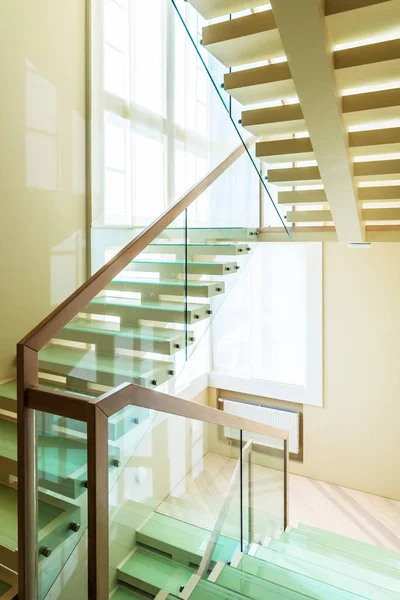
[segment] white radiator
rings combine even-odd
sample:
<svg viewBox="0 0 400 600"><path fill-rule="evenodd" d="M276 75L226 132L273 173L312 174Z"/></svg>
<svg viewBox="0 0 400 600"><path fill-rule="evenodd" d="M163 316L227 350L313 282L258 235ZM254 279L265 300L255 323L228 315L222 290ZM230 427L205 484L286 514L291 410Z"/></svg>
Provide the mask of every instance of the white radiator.
<svg viewBox="0 0 400 600"><path fill-rule="evenodd" d="M230 414L255 421L263 424L279 428L289 432L289 453L298 454L300 450L300 413L286 410L267 407L235 400L223 399L219 398L219 402L224 403L224 411ZM243 432L243 441L246 442L251 437L258 444L274 448L282 449L282 441L272 437L267 437L256 434L249 435ZM239 430L228 427L224 427L224 433L225 437L237 440L239 439Z"/></svg>

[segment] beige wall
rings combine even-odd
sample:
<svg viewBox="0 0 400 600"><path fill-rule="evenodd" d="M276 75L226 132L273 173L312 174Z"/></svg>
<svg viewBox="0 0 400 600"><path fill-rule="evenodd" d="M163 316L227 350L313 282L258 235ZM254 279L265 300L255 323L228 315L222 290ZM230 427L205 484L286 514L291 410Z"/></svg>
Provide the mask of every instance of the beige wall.
<svg viewBox="0 0 400 600"><path fill-rule="evenodd" d="M0 379L12 375L16 342L55 306L72 292L85 277L85 220L85 0L13 0L1 3L0 13L1 29L0 43L2 92L0 96L0 308Z"/></svg>
<svg viewBox="0 0 400 600"><path fill-rule="evenodd" d="M369 249L349 249L346 243L327 243L324 249L324 408L304 406L304 463L291 462L291 472L400 500L400 243L376 243ZM244 396L226 392L231 397Z"/></svg>

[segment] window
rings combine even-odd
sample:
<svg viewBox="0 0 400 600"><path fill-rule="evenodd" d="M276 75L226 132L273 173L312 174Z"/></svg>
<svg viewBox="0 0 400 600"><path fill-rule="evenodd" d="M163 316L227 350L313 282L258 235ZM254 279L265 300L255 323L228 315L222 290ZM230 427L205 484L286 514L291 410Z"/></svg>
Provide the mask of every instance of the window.
<svg viewBox="0 0 400 600"><path fill-rule="evenodd" d="M210 384L214 387L318 406L322 404L322 244L282 243L259 243L253 256L223 305L213 324L213 371Z"/></svg>
<svg viewBox="0 0 400 600"><path fill-rule="evenodd" d="M93 158L93 225L102 227L147 225L206 173L210 165L210 102L220 102L216 97L213 101L209 79L171 2L163 0L147 0L143 2L131 2L127 0L102 0L96 4L93 27L94 74L93 79L93 146L95 150ZM203 21L199 14L183 0L178 0L178 4L194 37L199 39ZM207 220L207 208L192 212L195 222ZM230 148L225 148L224 157L229 153ZM210 61L209 56L205 52L205 61Z"/></svg>

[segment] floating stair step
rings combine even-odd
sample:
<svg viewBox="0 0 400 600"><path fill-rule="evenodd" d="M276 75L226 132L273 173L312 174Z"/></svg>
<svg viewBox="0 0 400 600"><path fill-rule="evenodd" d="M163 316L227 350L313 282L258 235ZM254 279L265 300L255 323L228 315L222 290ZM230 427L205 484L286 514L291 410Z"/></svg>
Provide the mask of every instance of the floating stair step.
<svg viewBox="0 0 400 600"><path fill-rule="evenodd" d="M190 4L207 20L213 19L222 16L252 8L256 8L265 4L265 0L190 0Z"/></svg>
<svg viewBox="0 0 400 600"><path fill-rule="evenodd" d="M270 562L267 565L264 561L249 555L244 554L237 569L258 578L259 578L300 593L316 600L337 600L338 596L342 600L359 600L359 596L344 590L346 588L338 589L341 586L334 587L310 576L301 573L297 573L292 570L279 566Z"/></svg>
<svg viewBox="0 0 400 600"><path fill-rule="evenodd" d="M165 255L175 255L178 260L193 260L193 256L205 256L209 255L214 256L230 255L235 256L244 255L249 253L251 249L247 244L238 244L226 242L224 243L191 243L187 244L183 243L172 243L164 244L157 242L149 245L144 251L144 253L149 253Z"/></svg>
<svg viewBox="0 0 400 600"><path fill-rule="evenodd" d="M190 600L213 600L217 599L226 600L247 600L248 597L241 593L228 589L209 581L203 579L199 581L190 595Z"/></svg>
<svg viewBox="0 0 400 600"><path fill-rule="evenodd" d="M224 79L224 90L239 102L244 105L260 104L269 102L273 102L290 99L296 96L296 90L287 61L233 72L225 74Z"/></svg>
<svg viewBox="0 0 400 600"><path fill-rule="evenodd" d="M184 522L155 513L137 532L136 537L137 542L159 551L170 554L175 561L185 564L192 564L199 565L204 554L211 536L211 532ZM239 546L238 541L220 535L218 539L218 544L213 553L213 562L221 561L226 563L232 559Z"/></svg>
<svg viewBox="0 0 400 600"><path fill-rule="evenodd" d="M160 240L164 240L168 239L185 241L187 234L188 241L200 243L207 242L230 241L256 241L257 229L251 228L230 227L226 228L211 227L207 228L187 228L171 227L165 229L163 233L157 238Z"/></svg>
<svg viewBox="0 0 400 600"><path fill-rule="evenodd" d="M297 190L299 191L281 192L278 193L278 203L285 205L297 205L319 203L317 204L327 203L328 201L324 190Z"/></svg>
<svg viewBox="0 0 400 600"><path fill-rule="evenodd" d="M268 179L269 183L279 186L311 185L322 183L321 182L321 177L319 169L316 165L309 167L299 167L276 169L268 169Z"/></svg>
<svg viewBox="0 0 400 600"><path fill-rule="evenodd" d="M353 166L354 170L354 176L360 181L374 181L398 179L400 176L400 160L380 160L376 161L355 162Z"/></svg>
<svg viewBox="0 0 400 600"><path fill-rule="evenodd" d="M130 585L144 592L155 595L161 590L165 590L173 594L179 595L181 586L185 586L188 582L194 571L190 568L174 562L167 558L148 551L143 549L136 549L121 565L117 571L117 576L120 581Z"/></svg>
<svg viewBox="0 0 400 600"><path fill-rule="evenodd" d="M273 107L247 110L242 112L242 126L257 137L290 135L307 131L303 114L299 103Z"/></svg>
<svg viewBox="0 0 400 600"><path fill-rule="evenodd" d="M225 292L225 283L212 281L191 281L187 282L183 281L175 280L166 281L131 279L121 277L114 280L108 285L106 289L115 291L141 293L144 297L148 298L152 295L157 296L161 295L178 296L183 296L209 298Z"/></svg>
<svg viewBox="0 0 400 600"><path fill-rule="evenodd" d="M400 153L400 127L391 127L393 128L376 129L349 133L349 143L351 154L354 156L358 156L388 154Z"/></svg>
<svg viewBox="0 0 400 600"><path fill-rule="evenodd" d="M306 137L304 138L294 138L281 140L261 142L256 142L256 157L270 164L314 160L315 158L310 138Z"/></svg>
<svg viewBox="0 0 400 600"><path fill-rule="evenodd" d="M133 383L147 387L157 387L171 378L175 372L173 363L124 356L97 354L93 351L86 351L65 347L51 346L40 351L39 358L39 367L40 371L63 376L69 376L90 383L95 383L111 387L115 387L123 383Z"/></svg>
<svg viewBox="0 0 400 600"><path fill-rule="evenodd" d="M74 532L70 527L73 523L80 524L80 507L39 492L38 511L39 525L38 548L47 547L53 551L64 542L72 536L78 537L78 532ZM0 484L0 520L1 524L0 537L0 563L10 569L17 572L18 566L17 505L18 492L15 488ZM40 555L38 559L45 561L50 559Z"/></svg>
<svg viewBox="0 0 400 600"><path fill-rule="evenodd" d="M215 581L218 585L231 591L239 593L252 600L264 600L267 598L281 598L287 600L307 600L308 596L296 591L256 577L238 569L229 566L225 566Z"/></svg>
<svg viewBox="0 0 400 600"><path fill-rule="evenodd" d="M97 344L103 353L113 353L115 348L157 353L167 355L172 355L191 343L194 337L192 332L188 332L187 337L185 331L168 328L134 327L104 321L83 319L74 319L55 338L60 339L93 344Z"/></svg>
<svg viewBox="0 0 400 600"><path fill-rule="evenodd" d="M286 215L288 222L295 223L304 223L329 222L334 221L330 210L311 210L309 211L288 211Z"/></svg>
<svg viewBox="0 0 400 600"><path fill-rule="evenodd" d="M8 592L10 591L12 586L6 582L0 579L0 598Z"/></svg>
<svg viewBox="0 0 400 600"><path fill-rule="evenodd" d="M364 557L384 565L399 569L400 571L400 552L396 552L389 549L379 547L357 540L306 525L301 523L298 528L300 532L303 532L312 539L315 539L331 547L340 548L349 553Z"/></svg>
<svg viewBox="0 0 400 600"><path fill-rule="evenodd" d="M398 23L399 19L399 5L397 0L325 0L325 11L328 30L335 47L349 44L362 43L366 40L383 38L393 33L393 23Z"/></svg>
<svg viewBox="0 0 400 600"><path fill-rule="evenodd" d="M359 200L364 202L373 201L389 201L391 200L400 201L400 186L392 185L387 186L382 186L360 187L358 189Z"/></svg>
<svg viewBox="0 0 400 600"><path fill-rule="evenodd" d="M400 221L400 208L375 208L371 209L362 209L362 219L365 221Z"/></svg>
<svg viewBox="0 0 400 600"><path fill-rule="evenodd" d="M231 67L258 62L268 59L280 57L284 55L283 45L271 10L264 11L207 26L202 31L202 45L226 67Z"/></svg>
<svg viewBox="0 0 400 600"><path fill-rule="evenodd" d="M4 382L0 384L0 409L11 412L16 412L17 409L16 406L17 391L16 386L16 380L9 380L11 381Z"/></svg>
<svg viewBox="0 0 400 600"><path fill-rule="evenodd" d="M389 0L325 0L325 14L328 15L345 12L347 11L351 11L387 2Z"/></svg>
<svg viewBox="0 0 400 600"><path fill-rule="evenodd" d="M150 410L148 409L137 406L128 406L108 419L108 439L113 442L118 440L148 419L150 415ZM78 432L86 434L87 430L86 423L66 418L55 416L55 425L71 432Z"/></svg>
<svg viewBox="0 0 400 600"><path fill-rule="evenodd" d="M340 91L372 86L395 84L398 82L398 74L400 70L400 39L395 39L341 50L334 52L334 66L336 70L336 75Z"/></svg>
<svg viewBox="0 0 400 600"><path fill-rule="evenodd" d="M304 560L264 547L259 547L256 554L251 563L245 561L240 563L239 567L257 576L268 579L271 565L276 565L292 572L293 577L301 575L312 580L316 580L337 590L337 598L339 593L338 588L354 595L359 598L361 596L373 600L396 600L397 595L391 592L365 582L359 580L344 574L339 574L327 568L307 562L308 555L306 555Z"/></svg>
<svg viewBox="0 0 400 600"><path fill-rule="evenodd" d="M328 568L332 571L344 574L354 578L396 593L400 593L400 581L398 571L378 564L372 561L354 556L340 550L330 548L324 545L312 542L307 540L306 536L296 535L292 529L290 534L285 534L278 540L271 540L269 547L274 550L281 552L286 553L316 565Z"/></svg>
<svg viewBox="0 0 400 600"><path fill-rule="evenodd" d="M123 588L119 586L111 593L110 598L110 600L144 600L144 596L137 593L126 588Z"/></svg>
<svg viewBox="0 0 400 600"><path fill-rule="evenodd" d="M360 93L344 96L342 98L342 106L345 124L348 126L370 125L381 121L389 121L400 118L400 88L364 93Z"/></svg>
<svg viewBox="0 0 400 600"><path fill-rule="evenodd" d="M235 262L197 262L171 261L151 261L135 260L127 267L126 271L143 272L156 272L161 274L170 278L181 276L185 273L186 268L189 275L226 275L235 273L241 267Z"/></svg>
<svg viewBox="0 0 400 600"><path fill-rule="evenodd" d="M84 484L87 479L86 467L87 463L87 445L85 440L73 439L48 431L53 422L53 415L45 415L43 422L38 422L38 429L45 432L38 435L38 460L39 486L54 491L70 498L76 498L86 491ZM0 419L0 467L1 477L8 479L8 475L17 476L17 426L15 422ZM118 447L110 445L109 450L109 467L113 467L114 461L119 459L120 451Z"/></svg>
<svg viewBox="0 0 400 600"><path fill-rule="evenodd" d="M210 306L183 302L168 302L156 301L154 302L142 300L118 297L98 297L88 304L82 312L86 312L92 314L120 317L122 324L134 324L141 320L156 321L169 323L190 324L200 321L209 317L211 313Z"/></svg>

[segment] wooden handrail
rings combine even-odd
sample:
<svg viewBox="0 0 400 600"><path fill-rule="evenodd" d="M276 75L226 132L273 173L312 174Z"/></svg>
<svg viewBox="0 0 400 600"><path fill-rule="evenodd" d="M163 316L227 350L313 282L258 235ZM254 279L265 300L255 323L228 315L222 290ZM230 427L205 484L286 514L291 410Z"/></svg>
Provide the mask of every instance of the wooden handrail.
<svg viewBox="0 0 400 600"><path fill-rule="evenodd" d="M108 419L128 406L136 406L187 418L194 419L225 427L229 427L239 430L287 441L289 435L287 431L230 414L223 411L151 389L133 384L125 383L96 398L85 400L82 396L39 388L28 388L26 392L26 404L28 408L77 420L87 421L89 411L94 404Z"/></svg>
<svg viewBox="0 0 400 600"><path fill-rule="evenodd" d="M255 138L251 137L246 143L239 146L224 160L171 206L149 226L141 232L116 255L93 275L61 304L25 337L21 340L20 344L37 352L42 348L102 290L136 257L174 221L178 218L180 214L198 198L234 163L245 153L247 148L254 143Z"/></svg>

